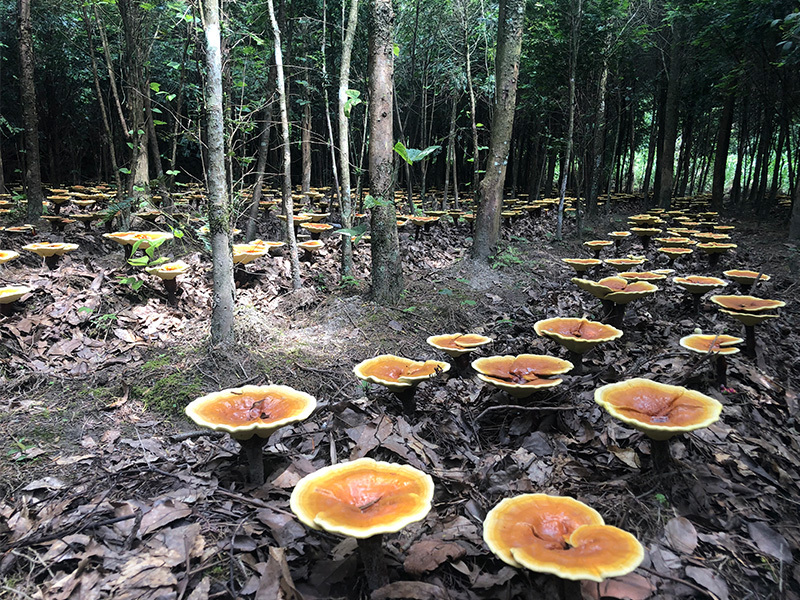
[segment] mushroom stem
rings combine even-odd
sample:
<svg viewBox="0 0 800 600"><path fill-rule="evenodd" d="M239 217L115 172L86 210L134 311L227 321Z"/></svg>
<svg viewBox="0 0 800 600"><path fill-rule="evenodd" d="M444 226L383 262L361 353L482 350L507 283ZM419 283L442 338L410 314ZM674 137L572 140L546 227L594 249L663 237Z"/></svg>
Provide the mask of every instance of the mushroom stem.
<svg viewBox="0 0 800 600"><path fill-rule="evenodd" d="M14 311L14 302L0 304L0 314L7 317L13 315Z"/></svg>
<svg viewBox="0 0 800 600"><path fill-rule="evenodd" d="M245 440L238 440L241 447L241 454L246 458L248 469L248 478L251 484L261 486L265 481L263 448L267 441L267 438L263 438L255 434L253 437Z"/></svg>
<svg viewBox="0 0 800 600"><path fill-rule="evenodd" d="M453 358L453 364L455 373L460 377L462 377L468 373L468 369L471 363L470 358L470 353L467 353L460 355Z"/></svg>
<svg viewBox="0 0 800 600"><path fill-rule="evenodd" d="M50 270L54 270L57 268L60 256L54 253L53 255L45 257L44 261L46 265Z"/></svg>
<svg viewBox="0 0 800 600"><path fill-rule="evenodd" d="M709 253L709 264L711 268L715 268L718 264L720 259L721 253L717 253L711 252L713 253Z"/></svg>
<svg viewBox="0 0 800 600"><path fill-rule="evenodd" d="M609 300L601 299L602 304L603 308L603 314L601 320L602 322L610 324L610 321L613 317L614 312L615 308L615 304Z"/></svg>
<svg viewBox="0 0 800 600"><path fill-rule="evenodd" d="M124 245L123 246L124 256L126 264L131 257L132 255L132 245L126 244Z"/></svg>
<svg viewBox="0 0 800 600"><path fill-rule="evenodd" d="M582 375L584 371L583 354L579 353L569 350L569 361L573 363L574 367L572 374L575 375Z"/></svg>
<svg viewBox="0 0 800 600"><path fill-rule="evenodd" d="M672 461L669 446L669 440L651 440L651 466L652 470L658 473L662 473L668 470Z"/></svg>
<svg viewBox="0 0 800 600"><path fill-rule="evenodd" d="M715 357L716 377L716 386L723 386L727 385L727 358L723 355L719 355Z"/></svg>
<svg viewBox="0 0 800 600"><path fill-rule="evenodd" d="M382 541L383 536L381 534L366 538L358 539L357 542L364 567L368 588L372 592L388 584L389 582L388 571L383 550Z"/></svg>
<svg viewBox="0 0 800 600"><path fill-rule="evenodd" d="M561 598L564 600L577 600L583 597L581 589L581 581L577 580L572 580L562 579L561 594Z"/></svg>
<svg viewBox="0 0 800 600"><path fill-rule="evenodd" d="M695 293L691 293L693 310L693 315L698 315L700 311L700 303L701 299L705 292L699 294Z"/></svg>
<svg viewBox="0 0 800 600"><path fill-rule="evenodd" d="M176 292L177 290L177 283L176 279L164 279L163 284L167 292L168 303L173 306L177 304Z"/></svg>
<svg viewBox="0 0 800 600"><path fill-rule="evenodd" d="M645 251L649 249L651 239L650 236L644 235L639 237L642 244L642 246Z"/></svg>
<svg viewBox="0 0 800 600"><path fill-rule="evenodd" d="M746 339L745 350L745 354L750 357L756 357L756 350L755 325L746 325L745 328Z"/></svg>
<svg viewBox="0 0 800 600"><path fill-rule="evenodd" d="M394 392L402 404L403 412L406 416L413 416L416 411L416 401L415 396L416 390L416 386L409 386L409 387L398 390Z"/></svg>

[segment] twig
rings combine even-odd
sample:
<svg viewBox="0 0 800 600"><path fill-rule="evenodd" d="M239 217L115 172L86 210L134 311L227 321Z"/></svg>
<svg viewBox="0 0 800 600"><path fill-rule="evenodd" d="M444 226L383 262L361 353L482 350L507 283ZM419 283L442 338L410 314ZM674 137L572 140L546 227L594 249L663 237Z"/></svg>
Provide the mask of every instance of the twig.
<svg viewBox="0 0 800 600"><path fill-rule="evenodd" d="M181 442L190 439L201 437L208 437L219 438L224 436L224 433L210 430L198 430L194 431L186 432L170 436L170 440L173 442Z"/></svg>
<svg viewBox="0 0 800 600"><path fill-rule="evenodd" d="M32 538L25 538L5 545L0 548L0 555L10 549L30 546L55 540L60 538L79 533L90 528L96 528L135 518L135 515L131 514L107 519L90 523L80 524L49 534Z"/></svg>
<svg viewBox="0 0 800 600"><path fill-rule="evenodd" d="M347 310L342 307L342 311L348 319L352 325L365 339L369 341L369 338L364 332L355 322Z"/></svg>
<svg viewBox="0 0 800 600"><path fill-rule="evenodd" d="M665 575L647 567L639 566L638 569L639 569L656 576L660 578L668 580L685 585L701 593L706 595L714 600L720 600L719 597L707 589L692 583L686 580L668 575Z"/></svg>

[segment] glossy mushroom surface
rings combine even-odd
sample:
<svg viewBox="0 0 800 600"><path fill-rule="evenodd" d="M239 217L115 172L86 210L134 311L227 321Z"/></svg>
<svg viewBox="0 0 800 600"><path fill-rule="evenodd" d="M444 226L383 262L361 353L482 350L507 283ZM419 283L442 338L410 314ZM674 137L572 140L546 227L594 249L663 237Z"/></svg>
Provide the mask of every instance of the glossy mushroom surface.
<svg viewBox="0 0 800 600"><path fill-rule="evenodd" d="M527 568L537 572L549 573L564 579L602 581L607 578L624 575L634 570L644 559L644 550L633 535L618 528L606 525L601 515L590 507L572 498L552 496L544 494L525 494L512 498L504 499L488 513L484 522L484 540L492 552L509 565Z"/></svg>
<svg viewBox="0 0 800 600"><path fill-rule="evenodd" d="M746 295L716 295L709 298L711 301L721 307L730 311L751 313L752 312L761 312L783 307L785 306L785 302L776 300L765 299Z"/></svg>
<svg viewBox="0 0 800 600"><path fill-rule="evenodd" d="M386 533L396 532L413 522L422 520L430 511L434 488L433 481L429 475L410 466L363 458L323 468L306 476L297 483L291 495L290 506L298 519L310 528L362 539Z"/></svg>
<svg viewBox="0 0 800 600"><path fill-rule="evenodd" d="M466 354L483 345L490 343L492 339L488 337L477 334L467 334L458 333L454 334L450 334L431 336L427 338L426 342L432 346L441 350L453 357L457 357Z"/></svg>
<svg viewBox="0 0 800 600"><path fill-rule="evenodd" d="M166 263L152 267L149 267L145 269L147 273L154 275L165 281L174 279L179 275L185 273L190 268L188 264L180 260L172 262Z"/></svg>
<svg viewBox="0 0 800 600"><path fill-rule="evenodd" d="M745 341L741 338L727 335L692 334L687 336L682 337L679 341L680 346L691 351L704 354L710 352L714 354L729 355L738 353L740 350L734 346Z"/></svg>
<svg viewBox="0 0 800 600"><path fill-rule="evenodd" d="M691 294L704 294L716 288L726 286L728 282L715 277L692 275L685 277L677 277L673 278L674 282Z"/></svg>
<svg viewBox="0 0 800 600"><path fill-rule="evenodd" d="M745 286L752 285L758 276L759 281L770 281L770 276L763 273L759 274L759 272L748 270L734 269L732 270L724 271L723 274L736 283Z"/></svg>
<svg viewBox="0 0 800 600"><path fill-rule="evenodd" d="M267 386L247 386L219 391L196 399L186 407L185 412L198 425L217 431L225 431L238 440L246 440L254 436L267 438L277 429L287 424L306 419L313 411L316 406L316 399L308 394L283 385L271 385Z"/></svg>
<svg viewBox="0 0 800 600"><path fill-rule="evenodd" d="M25 295L31 292L31 288L24 286L9 286L7 287L0 287L0 304L9 304L15 302Z"/></svg>
<svg viewBox="0 0 800 600"><path fill-rule="evenodd" d="M572 352L579 354L585 353L598 344L620 338L624 333L615 327L603 323L577 318L563 318L559 317L537 321L534 325L534 329L538 335L550 337Z"/></svg>
<svg viewBox="0 0 800 600"><path fill-rule="evenodd" d="M506 391L514 397L523 398L529 396L538 389L554 387L563 382L561 378L547 379L553 376L566 373L574 368L573 362L546 355L521 354L517 356L508 355L504 356L495 356L479 358L472 362L473 369L478 372L479 379Z"/></svg>
<svg viewBox="0 0 800 600"><path fill-rule="evenodd" d="M420 362L393 355L381 355L364 361L354 367L354 373L359 379L384 386L392 390L398 390L416 385L422 381L433 377L450 369L450 363L432 360Z"/></svg>
<svg viewBox="0 0 800 600"><path fill-rule="evenodd" d="M594 400L614 417L645 433L649 437L656 440L666 440L678 434L705 427L717 421L723 406L716 400L699 392L642 378L636 378L605 385L595 390Z"/></svg>

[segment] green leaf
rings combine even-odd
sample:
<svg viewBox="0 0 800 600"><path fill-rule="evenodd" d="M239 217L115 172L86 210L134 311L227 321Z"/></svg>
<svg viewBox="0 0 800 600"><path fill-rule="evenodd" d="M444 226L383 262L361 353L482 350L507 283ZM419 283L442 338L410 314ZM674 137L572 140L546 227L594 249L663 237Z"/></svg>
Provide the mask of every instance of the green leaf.
<svg viewBox="0 0 800 600"><path fill-rule="evenodd" d="M180 174L180 171L176 170L168 170L167 169L166 174L172 176L176 176Z"/></svg>
<svg viewBox="0 0 800 600"><path fill-rule="evenodd" d="M166 125L167 123L165 121L157 120L154 119L153 122L154 125Z"/></svg>
<svg viewBox="0 0 800 600"><path fill-rule="evenodd" d="M122 167L123 168L119 168L119 172L128 175L131 173L130 169Z"/></svg>
<svg viewBox="0 0 800 600"><path fill-rule="evenodd" d="M364 208L369 209L380 206L392 206L394 201L390 199L388 200L377 198L368 194L364 200Z"/></svg>
<svg viewBox="0 0 800 600"><path fill-rule="evenodd" d="M410 166L427 158L433 154L441 150L441 146L439 145L430 146L422 150L410 148L406 148L402 142L398 141L393 148Z"/></svg>
<svg viewBox="0 0 800 600"><path fill-rule="evenodd" d="M165 98L166 98L167 101L171 101L176 98L176 94L167 94Z"/></svg>
<svg viewBox="0 0 800 600"><path fill-rule="evenodd" d="M151 82L150 85L150 89L155 92L158 93L160 90L160 84L156 82Z"/></svg>
<svg viewBox="0 0 800 600"><path fill-rule="evenodd" d="M399 45L395 44L393 44L393 53L395 57L399 57L400 55L400 49Z"/></svg>
<svg viewBox="0 0 800 600"><path fill-rule="evenodd" d="M363 102L360 98L360 91L352 89L346 90L347 99L344 106L344 113L346 118L350 118L350 114L353 107Z"/></svg>
<svg viewBox="0 0 800 600"><path fill-rule="evenodd" d="M146 256L141 256L143 257L132 258L128 260L128 263L133 266L146 266L149 262L149 258Z"/></svg>

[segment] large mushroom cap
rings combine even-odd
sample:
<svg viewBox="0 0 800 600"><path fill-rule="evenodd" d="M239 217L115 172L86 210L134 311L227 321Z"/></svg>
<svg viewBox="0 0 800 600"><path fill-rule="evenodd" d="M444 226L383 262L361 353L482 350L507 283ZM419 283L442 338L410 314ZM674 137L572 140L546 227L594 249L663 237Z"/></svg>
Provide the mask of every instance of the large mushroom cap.
<svg viewBox="0 0 800 600"><path fill-rule="evenodd" d="M163 280L173 280L179 275L185 272L190 268L188 264L180 260L172 262L166 263L145 269L147 273L154 275Z"/></svg>
<svg viewBox="0 0 800 600"><path fill-rule="evenodd" d="M538 335L552 338L567 349L579 355L587 352L598 344L614 340L622 336L623 332L615 327L603 323L576 318L552 318L539 321L534 324L534 329Z"/></svg>
<svg viewBox="0 0 800 600"><path fill-rule="evenodd" d="M691 294L704 294L716 288L726 286L727 282L719 278L695 275L691 275L686 277L677 277L673 278L674 282Z"/></svg>
<svg viewBox="0 0 800 600"><path fill-rule="evenodd" d="M306 419L313 411L316 406L316 399L308 394L283 385L253 386L248 385L241 388L227 389L195 399L185 409L186 414L200 426L229 433L235 439L246 440L256 435L262 438L267 438L277 429L290 423Z"/></svg>
<svg viewBox="0 0 800 600"><path fill-rule="evenodd" d="M602 263L601 259L595 259L591 258L587 259L573 258L564 258L563 261L573 267L574 270L578 273L582 273L593 267Z"/></svg>
<svg viewBox="0 0 800 600"><path fill-rule="evenodd" d="M559 378L551 379L546 378L565 373L573 369L574 365L569 361L546 355L521 354L517 356L512 355L484 357L477 359L471 363L474 370L478 372L479 379L504 390L514 397L523 398L531 395L538 389L554 387L560 384L563 380Z"/></svg>
<svg viewBox="0 0 800 600"><path fill-rule="evenodd" d="M364 361L354 367L354 373L359 379L384 386L392 390L399 390L413 386L440 373L448 372L451 364L444 362L432 360L420 362L393 355L381 355Z"/></svg>
<svg viewBox="0 0 800 600"><path fill-rule="evenodd" d="M613 258L611 259L606 259L605 263L611 266L615 270L619 272L625 271L629 268L639 266L645 262L644 258L635 259L627 258Z"/></svg>
<svg viewBox="0 0 800 600"><path fill-rule="evenodd" d="M722 272L724 275L733 281L743 286L752 285L755 281L758 276L759 281L770 281L770 276L759 272L747 270L734 269Z"/></svg>
<svg viewBox="0 0 800 600"><path fill-rule="evenodd" d="M644 550L633 535L615 527L606 525L598 512L573 498L552 496L544 494L527 494L504 499L488 513L484 522L484 540L491 551L508 564L558 576L564 579L602 581L606 578L624 575L638 567L644 557Z"/></svg>
<svg viewBox="0 0 800 600"><path fill-rule="evenodd" d="M363 458L323 468L299 480L291 495L290 507L301 522L312 528L362 539L381 534L396 532L413 522L422 520L430 510L434 487L430 476L410 466L376 461L370 458Z"/></svg>
<svg viewBox="0 0 800 600"><path fill-rule="evenodd" d="M711 301L721 307L730 311L751 313L754 312L761 312L778 308L785 306L785 302L776 300L765 299L746 295L716 295L709 297Z"/></svg>
<svg viewBox="0 0 800 600"><path fill-rule="evenodd" d="M254 244L234 244L232 247L233 259L233 263L245 265L255 260L268 254L269 250L267 246Z"/></svg>
<svg viewBox="0 0 800 600"><path fill-rule="evenodd" d="M20 257L19 253L15 251L5 250L0 250L0 265Z"/></svg>
<svg viewBox="0 0 800 600"><path fill-rule="evenodd" d="M51 243L42 242L38 243L34 243L23 246L23 250L29 251L34 253L41 257L45 258L56 255L61 256L78 248L78 244L66 243Z"/></svg>
<svg viewBox="0 0 800 600"><path fill-rule="evenodd" d="M700 249L709 254L719 254L727 252L730 249L734 249L738 247L736 244L728 243L707 242L705 243L698 243L696 247Z"/></svg>
<svg viewBox="0 0 800 600"><path fill-rule="evenodd" d="M632 282L641 281L656 281L666 279L667 275L656 271L645 271L641 272L622 272L618 274L618 276Z"/></svg>
<svg viewBox="0 0 800 600"><path fill-rule="evenodd" d="M644 281L638 281L632 282L620 277L607 277L597 282L598 285L608 288L611 291L603 296L602 299L609 300L617 304L625 304L658 291L658 287Z"/></svg>
<svg viewBox="0 0 800 600"><path fill-rule="evenodd" d="M12 286L8 287L4 287L0 288L0 304L9 304L18 300L23 296L31 292L31 288L24 286Z"/></svg>
<svg viewBox="0 0 800 600"><path fill-rule="evenodd" d="M635 378L616 383L605 385L595 390L594 400L614 417L642 431L652 439L664 440L678 434L705 427L717 421L723 406L716 400L699 392L642 378Z"/></svg>
<svg viewBox="0 0 800 600"><path fill-rule="evenodd" d="M733 347L743 342L742 338L726 335L721 335L693 334L681 338L678 343L684 348L693 352L705 354L709 352L722 355L729 355L738 353L740 349Z"/></svg>
<svg viewBox="0 0 800 600"><path fill-rule="evenodd" d="M432 346L437 348L443 351L452 357L458 357L470 352L483 345L490 343L492 339L488 337L477 334L467 334L457 333L455 334L450 334L431 336L427 338L426 342Z"/></svg>

